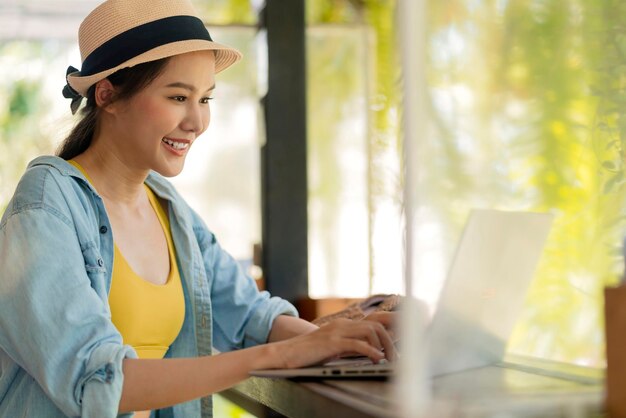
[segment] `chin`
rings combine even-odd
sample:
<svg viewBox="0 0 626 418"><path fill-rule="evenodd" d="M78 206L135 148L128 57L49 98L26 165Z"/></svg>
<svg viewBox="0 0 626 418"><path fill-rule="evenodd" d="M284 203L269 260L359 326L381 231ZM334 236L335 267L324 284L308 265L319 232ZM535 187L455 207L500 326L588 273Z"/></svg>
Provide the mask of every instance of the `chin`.
<svg viewBox="0 0 626 418"><path fill-rule="evenodd" d="M182 166L178 167L173 168L173 167L160 168L153 170L155 171L161 175L169 178L174 177L178 175L182 172L183 166L181 165Z"/></svg>

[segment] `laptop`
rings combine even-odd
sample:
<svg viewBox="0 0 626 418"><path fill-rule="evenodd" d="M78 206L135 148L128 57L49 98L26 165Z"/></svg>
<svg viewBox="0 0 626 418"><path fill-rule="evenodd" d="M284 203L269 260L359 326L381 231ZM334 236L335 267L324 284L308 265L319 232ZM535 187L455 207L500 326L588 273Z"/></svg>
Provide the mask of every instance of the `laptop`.
<svg viewBox="0 0 626 418"><path fill-rule="evenodd" d="M458 245L434 314L427 330L428 352L433 353L429 358L429 375L433 377L503 362L507 342L523 306L527 290L532 280L553 220L553 215L546 213L516 212L476 209L471 211ZM280 378L349 377L386 378L394 374L394 364L385 362L373 365L368 359L342 359L319 366L291 369L258 370L249 373L254 376Z"/></svg>

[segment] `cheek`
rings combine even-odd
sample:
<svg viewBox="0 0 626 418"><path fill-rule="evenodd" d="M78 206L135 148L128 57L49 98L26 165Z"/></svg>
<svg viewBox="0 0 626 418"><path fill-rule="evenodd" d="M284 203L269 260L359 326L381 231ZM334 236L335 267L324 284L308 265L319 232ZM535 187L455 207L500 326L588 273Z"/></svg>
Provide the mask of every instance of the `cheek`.
<svg viewBox="0 0 626 418"><path fill-rule="evenodd" d="M211 112L209 107L205 112L203 112L202 120L203 132L207 129L210 123L211 117Z"/></svg>
<svg viewBox="0 0 626 418"><path fill-rule="evenodd" d="M162 104L152 102L148 102L144 108L143 108L147 118L159 124L162 123L166 124L176 117L175 112L172 112L171 108Z"/></svg>
<svg viewBox="0 0 626 418"><path fill-rule="evenodd" d="M171 107L167 106L167 103L164 103L158 100L150 99L146 99L144 100L138 100L137 105L138 109L140 109L141 114L140 116L142 120L150 122L150 125L157 126L161 126L166 125L172 121L176 116L174 111L173 113Z"/></svg>

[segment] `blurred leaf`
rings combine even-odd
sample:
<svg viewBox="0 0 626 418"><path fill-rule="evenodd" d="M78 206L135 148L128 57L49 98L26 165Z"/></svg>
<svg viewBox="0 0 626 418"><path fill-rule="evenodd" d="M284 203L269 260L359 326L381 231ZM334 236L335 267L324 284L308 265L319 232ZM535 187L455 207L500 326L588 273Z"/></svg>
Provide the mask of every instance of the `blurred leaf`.
<svg viewBox="0 0 626 418"><path fill-rule="evenodd" d="M616 167L614 163L610 161L606 161L602 163L602 167L609 170L614 170Z"/></svg>
<svg viewBox="0 0 626 418"><path fill-rule="evenodd" d="M9 100L9 118L11 119L11 123L17 123L35 112L35 108L41 87L41 83L19 80L14 84L14 88Z"/></svg>
<svg viewBox="0 0 626 418"><path fill-rule="evenodd" d="M610 193L614 191L623 181L623 172L620 172L613 176L605 183L603 191L605 193Z"/></svg>

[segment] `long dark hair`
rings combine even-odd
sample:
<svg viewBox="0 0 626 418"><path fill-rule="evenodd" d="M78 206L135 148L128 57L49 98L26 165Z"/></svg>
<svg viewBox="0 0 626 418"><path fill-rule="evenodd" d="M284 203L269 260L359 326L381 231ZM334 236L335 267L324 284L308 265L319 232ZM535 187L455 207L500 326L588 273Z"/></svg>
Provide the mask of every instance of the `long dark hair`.
<svg viewBox="0 0 626 418"><path fill-rule="evenodd" d="M95 84L89 88L86 96L87 102L80 112L82 117L59 147L56 154L63 159L68 160L73 158L87 150L91 143L95 132L99 117L100 110L96 104L95 95ZM122 69L108 76L109 81L116 87L116 94L113 100L117 101L131 98L154 80L163 70L169 58L157 60L144 63L131 67Z"/></svg>

